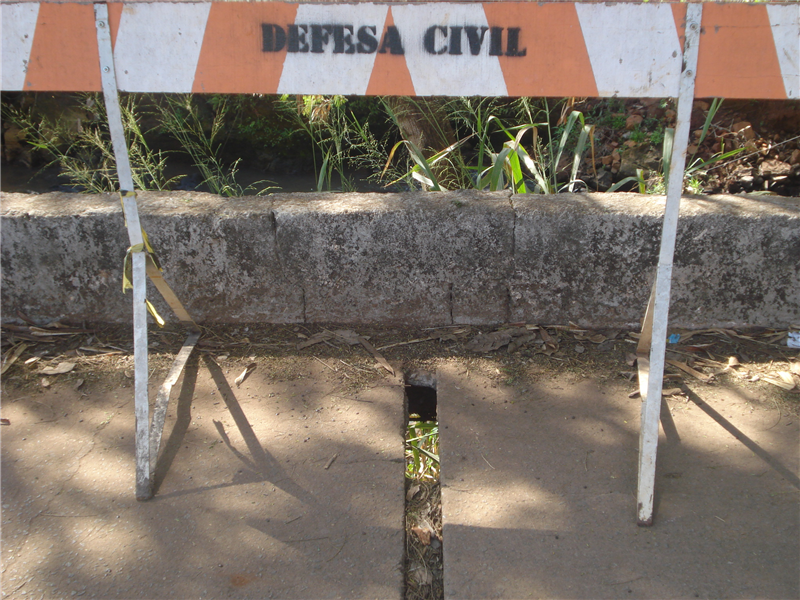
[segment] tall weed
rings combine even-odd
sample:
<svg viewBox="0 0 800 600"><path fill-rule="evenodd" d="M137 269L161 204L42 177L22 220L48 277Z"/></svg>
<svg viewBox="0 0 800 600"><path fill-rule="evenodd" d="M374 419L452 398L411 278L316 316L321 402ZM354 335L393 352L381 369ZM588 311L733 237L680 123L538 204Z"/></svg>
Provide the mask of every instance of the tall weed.
<svg viewBox="0 0 800 600"><path fill-rule="evenodd" d="M351 119L345 108L348 99L339 95L329 96L316 95L308 96L295 96L283 95L280 101L280 108L311 141L317 191L331 191L333 187L333 175L338 174L342 191L354 191L355 183L345 174L345 166L351 153L351 148L356 145L353 138L363 138L367 129L362 125L354 132L350 125L357 125L357 121Z"/></svg>
<svg viewBox="0 0 800 600"><path fill-rule="evenodd" d="M236 180L236 175L241 158L230 164L225 164L222 159L223 139L226 128L234 126L228 121L235 122L235 115L231 115L231 106L228 96L214 96L209 103L212 109L210 125L202 118L198 104L191 94L177 95L167 94L158 102L155 114L163 130L177 140L181 147L181 151L190 157L194 166L201 173L202 181L214 194L231 197L243 196L248 191L255 191L255 184L244 189ZM260 194L274 188L269 181L257 182L268 186L256 192Z"/></svg>
<svg viewBox="0 0 800 600"><path fill-rule="evenodd" d="M3 104L3 119L16 124L24 133L26 141L36 150L49 158L46 168L55 164L72 187L87 193L99 193L115 191L119 188L115 157L110 137L103 99L100 94L79 94L76 111L87 115L87 119L72 120L68 123L62 116L55 120L44 116L37 116L33 109L20 109L8 104ZM166 152L151 149L141 126L140 96L132 94L121 97L120 108L135 189L144 190L168 190L175 180L165 177Z"/></svg>

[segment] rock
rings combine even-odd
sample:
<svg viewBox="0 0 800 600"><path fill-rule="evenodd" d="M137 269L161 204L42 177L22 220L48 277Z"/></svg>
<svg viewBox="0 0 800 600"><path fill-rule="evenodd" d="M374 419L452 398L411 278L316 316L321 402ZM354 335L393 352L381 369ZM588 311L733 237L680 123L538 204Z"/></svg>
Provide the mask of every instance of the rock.
<svg viewBox="0 0 800 600"><path fill-rule="evenodd" d="M640 125L644 119L641 115L635 114L631 114L633 115L628 116L626 120L626 130L632 131Z"/></svg>
<svg viewBox="0 0 800 600"><path fill-rule="evenodd" d="M789 162L792 165L796 165L800 164L800 149L795 149L792 153Z"/></svg>
<svg viewBox="0 0 800 600"><path fill-rule="evenodd" d="M759 164L759 174L763 176L783 176L790 175L792 171L792 168L790 164L774 159L768 159Z"/></svg>
<svg viewBox="0 0 800 600"><path fill-rule="evenodd" d="M662 157L659 151L646 145L640 145L631 147L623 147L620 159L619 176L622 178L630 176L635 178L637 169L643 169L651 171L660 171Z"/></svg>
<svg viewBox="0 0 800 600"><path fill-rule="evenodd" d="M750 123L746 121L742 121L737 123L732 126L732 130L733 132L741 134L746 140L751 141L756 138L756 134L752 127Z"/></svg>
<svg viewBox="0 0 800 600"><path fill-rule="evenodd" d="M651 105L647 107L646 112L646 116L649 118L661 120L665 116L666 110L660 106L661 105L657 103Z"/></svg>
<svg viewBox="0 0 800 600"><path fill-rule="evenodd" d="M677 114L675 110L673 109L666 109L664 115L668 120L673 120L676 118Z"/></svg>
<svg viewBox="0 0 800 600"><path fill-rule="evenodd" d="M600 170L597 174L597 179L592 181L590 178L590 180L594 185L598 191L605 191L609 189L613 183L613 176L611 172L606 170Z"/></svg>
<svg viewBox="0 0 800 600"><path fill-rule="evenodd" d="M594 188L599 192L604 192L614 184L614 177L611 172L604 169L597 170L597 178L591 177L593 176L583 177L587 184L588 183L590 188Z"/></svg>
<svg viewBox="0 0 800 600"><path fill-rule="evenodd" d="M710 106L710 104L709 103L702 100L695 100L693 104L693 108L699 110L705 111L709 110Z"/></svg>

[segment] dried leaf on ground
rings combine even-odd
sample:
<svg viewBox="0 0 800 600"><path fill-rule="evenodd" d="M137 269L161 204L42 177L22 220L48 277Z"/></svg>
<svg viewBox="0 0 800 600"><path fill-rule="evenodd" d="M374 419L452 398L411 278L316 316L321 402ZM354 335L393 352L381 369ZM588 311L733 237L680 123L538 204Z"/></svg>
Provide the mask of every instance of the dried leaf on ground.
<svg viewBox="0 0 800 600"><path fill-rule="evenodd" d="M35 336L68 336L80 333L91 333L91 330L72 328L63 329L65 328L52 330L31 326L29 329L30 333Z"/></svg>
<svg viewBox="0 0 800 600"><path fill-rule="evenodd" d="M65 362L60 362L57 366L53 367L46 367L41 370L40 373L46 375L58 375L68 373L73 370L77 363Z"/></svg>
<svg viewBox="0 0 800 600"><path fill-rule="evenodd" d="M532 332L515 338L510 342L507 351L511 353L533 341L536 340L537 336L535 332Z"/></svg>
<svg viewBox="0 0 800 600"><path fill-rule="evenodd" d="M418 526L415 526L410 529L417 537L424 546L430 545L431 541L431 531Z"/></svg>
<svg viewBox="0 0 800 600"><path fill-rule="evenodd" d="M662 397L666 397L683 394L683 390L680 388L668 388L662 390Z"/></svg>
<svg viewBox="0 0 800 600"><path fill-rule="evenodd" d="M591 331L585 330L581 330L579 331L574 331L573 334L574 338L579 341L591 341L592 343L599 344L610 338L602 334Z"/></svg>
<svg viewBox="0 0 800 600"><path fill-rule="evenodd" d="M780 387L786 390L791 390L796 387L796 383L792 374L786 371L782 371L772 375L767 375L762 377L762 380L778 387Z"/></svg>
<svg viewBox="0 0 800 600"><path fill-rule="evenodd" d="M406 497L407 502L410 502L413 498L419 491L422 487L418 484L413 484L415 485L410 486L407 492Z"/></svg>
<svg viewBox="0 0 800 600"><path fill-rule="evenodd" d="M546 345L554 351L558 350L558 345L555 339L551 336L544 327L540 329L540 334Z"/></svg>
<svg viewBox="0 0 800 600"><path fill-rule="evenodd" d="M334 332L335 336L351 346L360 344L362 338L355 332L351 330L338 330Z"/></svg>
<svg viewBox="0 0 800 600"><path fill-rule="evenodd" d="M257 363L253 362L253 363L248 364L241 374L236 378L234 382L237 387L239 387L249 375L257 367Z"/></svg>
<svg viewBox="0 0 800 600"><path fill-rule="evenodd" d="M441 336L443 337L434 336L430 337L413 339L408 341L402 342L398 342L382 346L376 349L379 350L383 350L395 347L410 345L439 339L441 341L445 338L455 341L458 339L453 335Z"/></svg>
<svg viewBox="0 0 800 600"><path fill-rule="evenodd" d="M467 350L478 353L486 353L500 348L510 343L513 337L509 330L502 330L484 334L479 334L472 339L466 346Z"/></svg>
<svg viewBox="0 0 800 600"><path fill-rule="evenodd" d="M314 335L307 339L297 344L297 349L300 350L322 342L327 341L333 338L333 333L327 331L323 331Z"/></svg>
<svg viewBox="0 0 800 600"><path fill-rule="evenodd" d="M373 357L378 363L382 367L389 372L393 376L395 375L395 371L382 355L364 338L358 335L359 341L361 344Z"/></svg>
<svg viewBox="0 0 800 600"><path fill-rule="evenodd" d="M430 585L433 581L431 573L422 565L419 565L416 569L412 571L412 576L417 584L421 586L426 585Z"/></svg>

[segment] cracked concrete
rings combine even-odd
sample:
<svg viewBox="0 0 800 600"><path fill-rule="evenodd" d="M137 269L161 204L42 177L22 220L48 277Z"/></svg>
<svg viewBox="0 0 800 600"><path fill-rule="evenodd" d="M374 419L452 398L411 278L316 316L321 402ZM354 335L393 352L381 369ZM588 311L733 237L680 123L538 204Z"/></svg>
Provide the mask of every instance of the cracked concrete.
<svg viewBox="0 0 800 600"><path fill-rule="evenodd" d="M441 193L373 194L289 194L231 199L189 192L140 193L140 216L165 268L165 277L197 322L278 322L427 325L517 322L564 323L571 321L590 327L631 327L640 321L649 292L660 240L664 197L629 194L567 194L544 196L464 191ZM683 199L673 275L672 325L692 328L753 325L785 327L800 320L800 200L790 198L714 196ZM116 195L86 196L54 193L40 195L2 194L2 314L7 321L20 311L37 320L63 319L129 323L131 298L120 293L122 259L128 244ZM153 289L149 294L165 317L171 313Z"/></svg>
<svg viewBox="0 0 800 600"><path fill-rule="evenodd" d="M360 391L342 390L344 376L306 356L293 363L303 378L274 381L267 358L258 357L259 368L238 387L232 382L243 366L237 359L192 358L175 390L155 475L158 491L153 500L138 503L134 498L132 383L120 373L89 377L94 368L84 362L86 382L79 388L59 380L48 387L21 392L4 384L2 411L11 424L2 429L2 586L4 598L310 598L400 598L402 594L403 518L403 391L400 379L378 379ZM152 397L167 367L161 364L151 386Z"/></svg>

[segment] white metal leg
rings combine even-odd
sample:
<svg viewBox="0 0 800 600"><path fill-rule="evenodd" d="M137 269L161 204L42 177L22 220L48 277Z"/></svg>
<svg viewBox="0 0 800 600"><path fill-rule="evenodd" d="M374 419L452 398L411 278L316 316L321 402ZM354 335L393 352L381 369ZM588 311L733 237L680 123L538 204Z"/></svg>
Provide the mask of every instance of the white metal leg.
<svg viewBox="0 0 800 600"><path fill-rule="evenodd" d="M170 391L180 375L199 338L199 332L194 322L161 275L160 270L149 256L144 245L144 237L138 213L131 168L121 115L111 41L107 4L95 4L95 12L102 85L119 180L123 209L131 247L133 302L135 401L135 448L136 478L135 495L138 500L147 500L153 496L153 478ZM148 324L146 294L148 276L182 322L190 324L192 331L178 355L168 376L158 393L152 426L149 421L148 362Z"/></svg>
<svg viewBox="0 0 800 600"><path fill-rule="evenodd" d="M145 500L151 497L151 482L149 448L149 405L148 382L147 315L145 300L146 282L145 253L137 252L132 255L133 285L134 357L135 390L134 395L135 399L136 483L135 493L138 500Z"/></svg>
<svg viewBox="0 0 800 600"><path fill-rule="evenodd" d="M694 87L702 13L702 3L687 4L687 16L683 62L677 111L677 121L669 177L660 251L653 298L652 323L647 389L642 399L642 414L640 428L640 445L637 501L638 525L651 525L653 518L654 487L663 373L665 362L666 340L673 260L683 182L684 171L694 93Z"/></svg>

